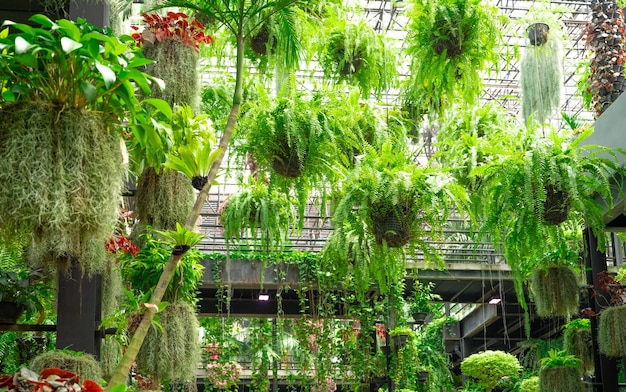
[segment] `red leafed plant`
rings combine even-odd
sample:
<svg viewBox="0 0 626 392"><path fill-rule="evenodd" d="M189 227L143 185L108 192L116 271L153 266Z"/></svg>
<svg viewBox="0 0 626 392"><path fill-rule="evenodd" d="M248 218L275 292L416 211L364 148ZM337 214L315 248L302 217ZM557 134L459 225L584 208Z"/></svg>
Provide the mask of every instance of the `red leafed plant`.
<svg viewBox="0 0 626 392"><path fill-rule="evenodd" d="M134 258L139 251L139 248L127 237L121 234L116 233L105 243L105 247L107 251L113 254L117 254L119 251L123 251L125 253L130 253Z"/></svg>
<svg viewBox="0 0 626 392"><path fill-rule="evenodd" d="M594 289L594 295L598 300L599 302L602 301L601 305L608 306L619 306L624 304L624 300L626 293L626 288L620 283L615 280L608 272L604 271L599 273Z"/></svg>
<svg viewBox="0 0 626 392"><path fill-rule="evenodd" d="M164 16L156 14L143 14L143 21L146 27L141 31L139 26L130 26L136 32L131 35L139 44L144 44L146 41L154 43L155 40L160 42L166 39L177 39L193 47L198 51L200 43L210 44L214 42L213 37L204 32L205 28L200 22L195 19L188 21L188 17L185 13L179 12L170 12Z"/></svg>
<svg viewBox="0 0 626 392"><path fill-rule="evenodd" d="M79 383L80 378L77 374L57 368L48 368L44 369L38 374L26 368L21 368L20 371L12 375L8 375L0 376L0 390L4 390L8 392L15 392L24 390L25 383L32 386L32 392L39 392L70 391L77 392L104 392L103 388L96 382L88 379L82 382L82 387Z"/></svg>

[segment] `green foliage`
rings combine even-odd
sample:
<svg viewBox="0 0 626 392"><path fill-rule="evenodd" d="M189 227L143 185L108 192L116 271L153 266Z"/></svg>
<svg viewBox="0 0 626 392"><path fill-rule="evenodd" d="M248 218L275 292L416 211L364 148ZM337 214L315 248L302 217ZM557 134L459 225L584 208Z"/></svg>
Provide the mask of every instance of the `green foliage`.
<svg viewBox="0 0 626 392"><path fill-rule="evenodd" d="M169 240L174 243L174 247L179 246L183 246L188 248L193 247L199 244L202 239L204 238L204 234L196 232L192 230L187 229L179 223L177 221L176 226L176 230L166 231L159 231L159 234L163 236L164 239Z"/></svg>
<svg viewBox="0 0 626 392"><path fill-rule="evenodd" d="M413 108L413 112L440 115L455 102L475 103L480 95L483 85L483 75L481 71L488 71L499 62L499 47L501 43L500 27L504 17L499 15L496 8L479 0L414 0L409 15L407 43L407 53L412 57L408 79L403 92L404 106Z"/></svg>
<svg viewBox="0 0 626 392"><path fill-rule="evenodd" d="M465 358L461 363L461 370L463 374L476 380L488 392L492 391L501 380L506 377L513 378L517 378L522 368L517 358L511 354L500 351L487 350L482 352L473 354Z"/></svg>
<svg viewBox="0 0 626 392"><path fill-rule="evenodd" d="M220 221L224 228L224 236L226 240L238 243L246 242L263 250L278 249L288 240L288 236L292 228L296 230L298 222L294 208L285 194L269 188L264 182L251 180L253 182L241 186L236 194L230 196L226 202L226 206L220 216Z"/></svg>
<svg viewBox="0 0 626 392"><path fill-rule="evenodd" d="M274 21L270 24L272 32L276 38L276 55L274 60L280 71L290 70L298 64L300 45L294 7L302 2L298 0L270 0L248 1L238 3L226 0L213 1L209 2L201 0L167 0L159 3L159 7L177 7L189 9L195 13L215 20L215 24L224 28L237 42L237 47L245 42L246 38L255 34L267 21ZM240 50L244 50L244 46L242 44Z"/></svg>
<svg viewBox="0 0 626 392"><path fill-rule="evenodd" d="M418 353L417 360L420 366L429 370L428 391L447 392L454 390L453 385L452 374L449 365L450 359L445 347L443 337L443 330L446 326L446 323L453 319L441 317L426 325L417 331L416 342L418 349Z"/></svg>
<svg viewBox="0 0 626 392"><path fill-rule="evenodd" d="M440 305L434 302L442 298L437 294L432 293L432 289L434 288L434 283L422 281L415 279L413 283L408 301L409 308L412 313L416 313L423 312L431 314L435 314L440 308Z"/></svg>
<svg viewBox="0 0 626 392"><path fill-rule="evenodd" d="M543 124L560 106L563 87L563 56L560 39L549 35L548 42L544 45L536 46L532 45L526 46L520 65L520 79L522 103L522 115L525 121L533 120Z"/></svg>
<svg viewBox="0 0 626 392"><path fill-rule="evenodd" d="M446 116L441 120L441 126L437 135L437 149L434 158L453 175L457 182L470 191L476 190L481 184L481 178L475 173L475 169L480 166L491 163L495 158L499 154L511 144L514 137L510 129L510 122L503 107L492 103L482 105L463 105L447 112Z"/></svg>
<svg viewBox="0 0 626 392"><path fill-rule="evenodd" d="M54 106L53 111L60 113L67 109L79 110L84 109L94 110L108 117L107 122L120 123L135 112L137 101L134 94L136 85L146 92L150 89L149 83L159 81L139 70L151 62L139 53L130 36L114 37L110 30L102 30L80 18L75 22L64 19L53 21L39 13L29 19L36 27L5 20L4 25L10 25L14 31L0 41L0 84L4 86L3 98L7 101L22 101L41 100Z"/></svg>
<svg viewBox="0 0 626 392"><path fill-rule="evenodd" d="M538 376L532 376L528 378L523 380L522 381L520 385L520 392L539 392L539 380Z"/></svg>
<svg viewBox="0 0 626 392"><path fill-rule="evenodd" d="M26 227L33 233L29 258L36 263L69 265L70 259L75 259L86 272L100 271L103 267L106 255L102 245L109 237L117 219L117 211L123 176L119 137L112 132L102 116L96 112L70 108L58 112L53 105L40 100L3 105L0 121L0 154L3 158L0 162L0 179L5 184L0 192L0 212L3 217L4 230L8 232L21 230Z"/></svg>
<svg viewBox="0 0 626 392"><path fill-rule="evenodd" d="M450 176L437 169L417 166L405 150L386 142L379 153L371 148L344 181L342 194L333 216L335 229L324 250L325 256L334 261L339 274L346 277L352 274L356 290L362 292L369 290L370 283L378 286L385 293L392 283L402 278L404 274L405 250L411 254L418 249L428 262L442 263L437 249L431 245L431 241L443 235L443 227L453 209L461 214L465 209L466 195L463 189L452 181ZM438 205L434 210L431 205Z"/></svg>
<svg viewBox="0 0 626 392"><path fill-rule="evenodd" d="M575 356L581 360L581 369L584 373L591 374L594 370L594 364L592 348L592 341L590 319L586 318L577 318L571 320L564 325L563 332L563 348L570 354Z"/></svg>
<svg viewBox="0 0 626 392"><path fill-rule="evenodd" d="M53 278L44 270L31 268L24 260L25 256L21 249L0 248L0 301L14 302L26 312L20 317L24 320L31 320L39 317L43 318L46 310L51 307L56 298L55 283Z"/></svg>
<svg viewBox="0 0 626 392"><path fill-rule="evenodd" d="M407 336L407 342L396 349L392 357L390 369L390 376L394 383L398 389L403 389L417 390L417 374L420 370L420 364L418 361L418 347L415 340L415 333L409 328L395 328L389 331L390 336L397 336L401 334Z"/></svg>
<svg viewBox="0 0 626 392"><path fill-rule="evenodd" d="M626 335L623 327L626 322L626 306L610 306L601 311L599 316L598 337L597 335L599 351L609 357L618 357L626 355Z"/></svg>
<svg viewBox="0 0 626 392"><path fill-rule="evenodd" d="M253 102L245 109L245 113L238 125L240 130L245 130L242 136L243 140L236 152L241 160L245 159L248 153L253 156L263 170L270 170L270 184L288 195L296 194L299 218L304 220L304 209L308 202L308 196L314 190L321 195L320 205L324 205L327 193L331 191L327 186L336 187L345 170L348 160L345 151L339 151L337 145L346 145L334 131L323 111L324 94L308 97L286 84L277 99L271 99L267 91L259 90L259 100Z"/></svg>
<svg viewBox="0 0 626 392"><path fill-rule="evenodd" d="M581 392L586 390L581 378L580 360L573 355L569 354L564 350L558 351L553 349L548 352L548 357L542 358L542 365L539 374L539 391L571 392Z"/></svg>
<svg viewBox="0 0 626 392"><path fill-rule="evenodd" d="M579 274L570 266L552 266L540 268L534 271L530 280L531 284L530 287L534 297L537 315L544 317L570 316L578 312L579 308L579 296L581 285Z"/></svg>
<svg viewBox="0 0 626 392"><path fill-rule="evenodd" d="M200 357L198 329L199 325L195 308L192 304L178 302L169 304L160 314L160 322L162 329L151 327L137 357L138 371L163 380L177 380L188 381L194 379Z"/></svg>
<svg viewBox="0 0 626 392"><path fill-rule="evenodd" d="M538 259L555 244L564 243L578 230L583 219L599 239L599 247L604 248L603 202L612 206L612 187L609 179L615 173L622 174L617 157L622 151L594 145L583 145L584 140L593 132L588 130L576 135L550 130L543 137L533 125L513 136L517 142L495 156L493 160L475 169L474 173L482 178L482 184L472 196L473 212L483 231L493 238L496 246L500 246L511 268L520 302L525 306L522 282Z"/></svg>
<svg viewBox="0 0 626 392"><path fill-rule="evenodd" d="M119 257L121 271L124 281L129 283L135 293L151 294L159 279L172 252L172 247L177 245L153 235L149 230L143 237L145 243L138 254L134 257L128 252ZM195 292L202 277L203 266L199 263L203 256L201 252L191 249L186 252L176 268L174 275L163 298L170 302L182 301L193 304L195 300Z"/></svg>
<svg viewBox="0 0 626 392"><path fill-rule="evenodd" d="M50 350L36 356L31 362L29 369L38 374L45 368L57 368L74 373L80 376L82 380L90 379L99 382L102 378L99 363L92 355L71 350Z"/></svg>
<svg viewBox="0 0 626 392"><path fill-rule="evenodd" d="M385 36L377 32L364 19L354 20L341 13L323 19L323 31L319 44L319 60L325 76L336 82L345 81L360 88L362 97L368 98L372 92L378 97L394 86L398 75L397 65L397 54L392 50L392 46Z"/></svg>

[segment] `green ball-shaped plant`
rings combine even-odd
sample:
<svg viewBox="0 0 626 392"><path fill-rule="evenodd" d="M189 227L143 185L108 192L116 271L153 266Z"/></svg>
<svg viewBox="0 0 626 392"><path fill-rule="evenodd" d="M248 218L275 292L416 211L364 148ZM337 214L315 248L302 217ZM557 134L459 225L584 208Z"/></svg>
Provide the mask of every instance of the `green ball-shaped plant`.
<svg viewBox="0 0 626 392"><path fill-rule="evenodd" d="M539 380L538 376L532 376L532 377L522 380L521 384L520 385L520 392L539 392Z"/></svg>
<svg viewBox="0 0 626 392"><path fill-rule="evenodd" d="M473 354L464 359L461 364L461 370L463 374L477 381L487 392L492 391L501 380L506 377L518 377L522 367L516 357L511 354L501 351L496 351L488 350L480 353Z"/></svg>

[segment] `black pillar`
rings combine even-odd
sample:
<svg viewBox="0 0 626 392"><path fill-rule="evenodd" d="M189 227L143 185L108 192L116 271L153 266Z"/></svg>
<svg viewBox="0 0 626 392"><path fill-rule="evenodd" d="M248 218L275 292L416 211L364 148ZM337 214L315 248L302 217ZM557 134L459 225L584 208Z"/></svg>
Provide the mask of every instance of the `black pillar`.
<svg viewBox="0 0 626 392"><path fill-rule="evenodd" d="M101 344L101 338L99 330L101 315L101 275L95 275L90 277L83 274L80 268L75 262L68 271L59 271L58 276L57 333L56 345L57 349L67 349L84 352L99 357Z"/></svg>
<svg viewBox="0 0 626 392"><path fill-rule="evenodd" d="M595 379L594 392L613 392L618 391L618 376L617 361L607 357L599 352L597 339L598 323L598 317L591 317L592 345L594 354L595 372ZM593 288L597 280L598 274L607 270L606 254L597 250L598 241L589 227L585 227L584 234L586 276L588 285ZM597 315L601 309L595 297L591 295L591 290L590 288L589 302L589 306Z"/></svg>

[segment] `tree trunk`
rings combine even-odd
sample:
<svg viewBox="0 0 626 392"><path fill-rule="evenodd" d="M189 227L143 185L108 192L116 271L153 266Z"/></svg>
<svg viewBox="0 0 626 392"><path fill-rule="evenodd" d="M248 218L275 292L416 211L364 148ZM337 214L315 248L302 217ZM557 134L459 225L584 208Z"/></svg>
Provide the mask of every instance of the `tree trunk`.
<svg viewBox="0 0 626 392"><path fill-rule="evenodd" d="M179 255L171 255L166 265L150 300L150 304L155 305L147 307L141 322L133 336L120 363L108 383L106 390L109 391L113 386L125 383L132 365L152 323L158 305L161 301L176 268L184 254ZM210 169L207 182L198 195L193 208L185 224L187 229L192 230L196 222L220 167L234 130L236 123L242 99L243 62L244 58L244 39L243 32L239 31L237 38L237 58L236 81L233 103L224 132L219 142L220 153Z"/></svg>

